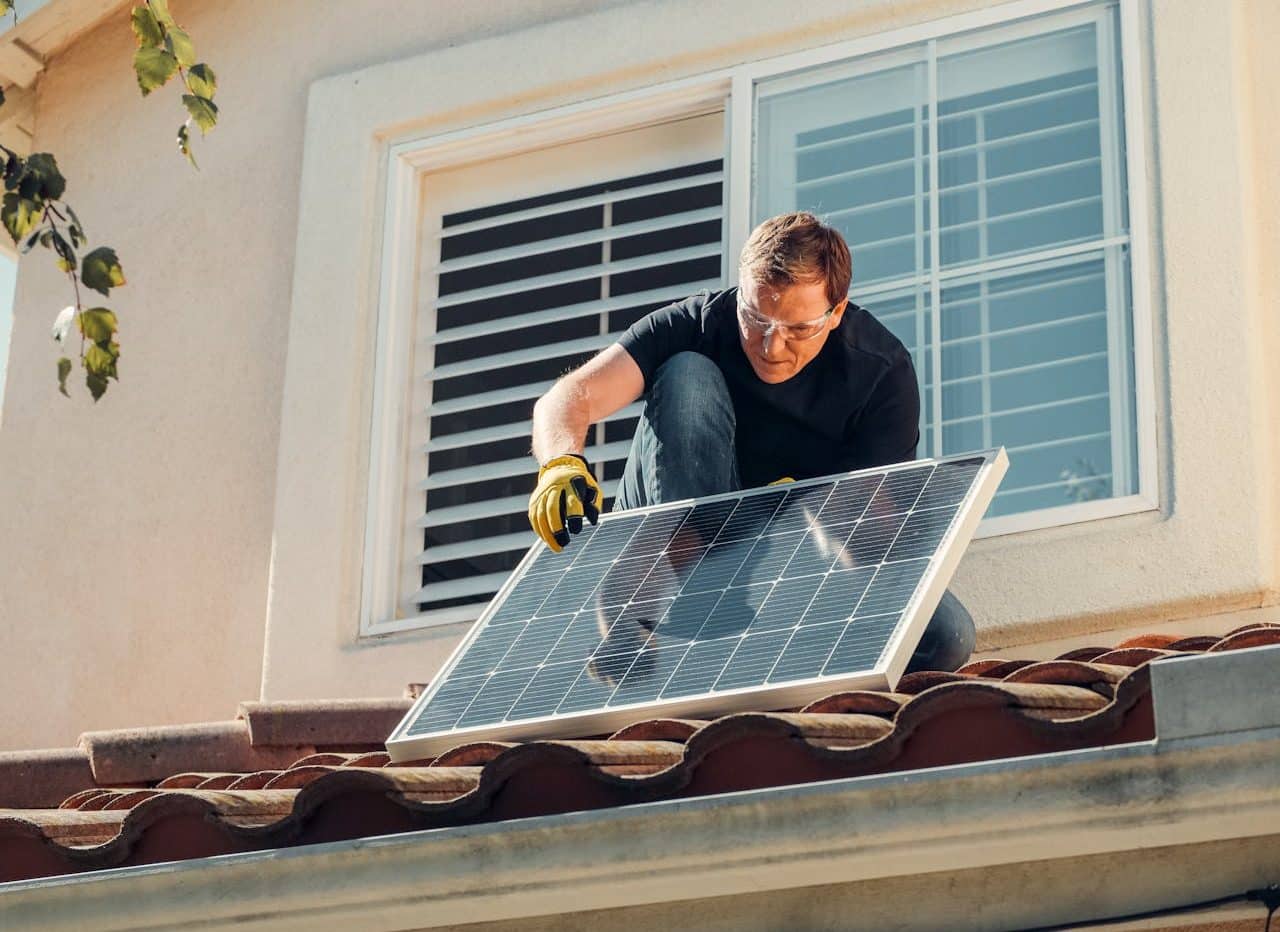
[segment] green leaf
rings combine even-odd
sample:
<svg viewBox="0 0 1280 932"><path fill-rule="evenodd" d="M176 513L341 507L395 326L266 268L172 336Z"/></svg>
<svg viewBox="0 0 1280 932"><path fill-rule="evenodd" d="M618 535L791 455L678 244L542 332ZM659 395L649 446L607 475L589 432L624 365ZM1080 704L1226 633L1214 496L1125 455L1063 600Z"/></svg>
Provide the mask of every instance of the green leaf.
<svg viewBox="0 0 1280 932"><path fill-rule="evenodd" d="M212 99L215 94L217 85L215 73L211 67L204 63L199 63L190 67L187 73L187 86L190 92L194 95L208 99Z"/></svg>
<svg viewBox="0 0 1280 932"><path fill-rule="evenodd" d="M72 361L66 357L60 357L57 362L57 371L59 390L65 397L70 397L66 387L66 382L72 368Z"/></svg>
<svg viewBox="0 0 1280 932"><path fill-rule="evenodd" d="M140 46L153 47L158 47L163 44L164 33L155 15L147 5L143 4L133 8L131 15L131 26Z"/></svg>
<svg viewBox="0 0 1280 932"><path fill-rule="evenodd" d="M105 393L108 387L108 383L106 377L91 372L86 373L86 384L95 402L97 402Z"/></svg>
<svg viewBox="0 0 1280 932"><path fill-rule="evenodd" d="M137 50L133 62L139 86L143 96L164 85L176 71L178 66L177 58L163 49L151 47L144 47Z"/></svg>
<svg viewBox="0 0 1280 932"><path fill-rule="evenodd" d="M60 199L65 191L66 182L57 166L54 156L49 153L34 153L26 157L25 173L20 183L20 193L29 198L35 199L56 200Z"/></svg>
<svg viewBox="0 0 1280 932"><path fill-rule="evenodd" d="M148 0L148 5L153 12L158 21L167 27L177 25L168 9L167 0Z"/></svg>
<svg viewBox="0 0 1280 932"><path fill-rule="evenodd" d="M61 205L66 211L71 221L68 226L68 230L73 246L77 248L84 246L87 242L87 238L82 224L72 208L66 204Z"/></svg>
<svg viewBox="0 0 1280 932"><path fill-rule="evenodd" d="M59 267L64 271L75 269L75 254L70 244L55 230L50 230L52 247L59 257Z"/></svg>
<svg viewBox="0 0 1280 932"><path fill-rule="evenodd" d="M19 242L31 232L43 220L44 206L22 196L14 191L6 192L0 205L0 217L15 244Z"/></svg>
<svg viewBox="0 0 1280 932"><path fill-rule="evenodd" d="M187 122L180 126L177 135L177 141L179 149L187 158L195 169L199 168L190 146L190 142L188 126L190 119Z"/></svg>
<svg viewBox="0 0 1280 932"><path fill-rule="evenodd" d="M89 373L104 377L117 378L117 361L119 354L119 344L112 342L103 342L90 345L85 354L84 359L85 366Z"/></svg>
<svg viewBox="0 0 1280 932"><path fill-rule="evenodd" d="M8 189L13 189L22 175L24 167L24 160L14 152L10 151L6 157L6 162L4 170L4 175L5 187Z"/></svg>
<svg viewBox="0 0 1280 932"><path fill-rule="evenodd" d="M164 40L165 48L172 53L180 65L185 68L189 68L195 61L194 46L188 34L178 26L173 25L168 27Z"/></svg>
<svg viewBox="0 0 1280 932"><path fill-rule="evenodd" d="M79 316L79 325L81 333L88 339L96 344L110 341L118 329L118 323L115 314L106 307L95 307L83 311Z"/></svg>
<svg viewBox="0 0 1280 932"><path fill-rule="evenodd" d="M41 241L44 237L39 226L36 226L24 242L19 246L21 254L27 254L35 246L37 242Z"/></svg>
<svg viewBox="0 0 1280 932"><path fill-rule="evenodd" d="M216 125L217 106L210 100L196 95L184 94L182 100L189 112L201 129L202 135Z"/></svg>
<svg viewBox="0 0 1280 932"><path fill-rule="evenodd" d="M84 233L84 228L82 223L70 205L64 204L63 207L66 211L72 222L81 232L82 236Z"/></svg>
<svg viewBox="0 0 1280 932"><path fill-rule="evenodd" d="M110 288L125 284L124 274L114 250L104 246L96 249L86 255L81 262L81 281L88 287L105 295L109 294Z"/></svg>

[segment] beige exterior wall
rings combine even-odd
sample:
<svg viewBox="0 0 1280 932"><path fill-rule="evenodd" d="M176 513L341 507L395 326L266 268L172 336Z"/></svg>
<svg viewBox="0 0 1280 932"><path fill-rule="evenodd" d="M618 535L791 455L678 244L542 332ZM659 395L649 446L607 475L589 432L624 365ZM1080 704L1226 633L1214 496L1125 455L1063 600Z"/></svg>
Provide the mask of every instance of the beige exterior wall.
<svg viewBox="0 0 1280 932"><path fill-rule="evenodd" d="M986 6L985 0L814 0L779 17L773 0L652 0L648 2L324 3L170 3L220 77L221 126L198 144L199 174L169 149L181 109L174 88L140 100L128 66L134 42L123 20L108 22L52 60L38 87L36 148L55 152L71 184L68 197L93 234L118 248L130 283L111 300L123 318L123 381L96 407L56 395L49 324L66 301L65 283L42 255L23 265L0 440L0 679L21 702L0 719L0 748L66 744L86 729L227 717L239 698L397 694L406 681L427 679L466 626L361 641L358 624L371 400L373 323L385 145L410 135L459 129ZM1273 490L1280 453L1280 379L1270 361L1280 355L1278 186L1271 168L1280 132L1269 89L1280 87L1280 11L1268 0L1142 0L1149 163L1147 184L1154 244L1151 280L1162 510L978 542L955 580L991 647L1270 604L1280 599L1280 497Z"/></svg>
<svg viewBox="0 0 1280 932"><path fill-rule="evenodd" d="M195 146L202 171L192 171L172 143L184 112L175 86L141 99L130 65L135 45L125 10L52 59L38 85L36 151L53 151L69 182L67 196L94 239L116 247L129 282L109 299L122 320L121 380L95 408L80 383L71 402L57 394L49 326L68 299L68 285L41 250L20 268L0 441L0 676L6 701L0 719L0 749L71 744L84 730L228 718L240 699L256 697L260 689L281 404L308 85L320 77L599 7L595 0L487 0L483 4L220 0L216 4L174 0L169 5L219 76L220 126ZM398 695L404 684L389 682L368 693ZM330 181L338 189L347 182L340 170Z"/></svg>

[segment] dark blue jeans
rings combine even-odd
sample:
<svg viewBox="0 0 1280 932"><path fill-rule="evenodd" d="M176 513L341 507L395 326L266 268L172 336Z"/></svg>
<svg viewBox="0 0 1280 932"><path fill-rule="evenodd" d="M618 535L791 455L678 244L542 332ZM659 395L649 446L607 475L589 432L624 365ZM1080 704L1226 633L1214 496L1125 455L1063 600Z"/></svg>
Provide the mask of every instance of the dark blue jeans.
<svg viewBox="0 0 1280 932"><path fill-rule="evenodd" d="M674 356L656 372L615 497L613 509L617 511L741 489L735 449L736 417L727 387L715 362L694 352L683 352ZM907 667L907 672L925 669L951 671L966 663L975 644L975 625L961 602L947 589L935 611Z"/></svg>

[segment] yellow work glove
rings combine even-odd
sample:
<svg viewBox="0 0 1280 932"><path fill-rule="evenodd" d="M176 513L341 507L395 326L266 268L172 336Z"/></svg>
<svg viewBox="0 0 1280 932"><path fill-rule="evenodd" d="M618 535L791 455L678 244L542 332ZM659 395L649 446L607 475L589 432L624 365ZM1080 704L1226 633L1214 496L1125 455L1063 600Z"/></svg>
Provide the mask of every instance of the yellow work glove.
<svg viewBox="0 0 1280 932"><path fill-rule="evenodd" d="M597 523L602 496L600 488L584 459L574 454L564 454L552 458L540 468L537 485L530 498L528 515L531 526L553 552L560 552L569 542L570 534L581 532L584 515L593 525Z"/></svg>

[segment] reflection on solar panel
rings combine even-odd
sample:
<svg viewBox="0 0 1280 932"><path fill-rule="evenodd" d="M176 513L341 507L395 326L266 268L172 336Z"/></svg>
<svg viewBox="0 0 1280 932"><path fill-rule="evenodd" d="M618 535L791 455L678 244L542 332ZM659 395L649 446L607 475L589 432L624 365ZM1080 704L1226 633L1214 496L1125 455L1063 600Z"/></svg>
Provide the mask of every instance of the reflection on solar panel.
<svg viewBox="0 0 1280 932"><path fill-rule="evenodd" d="M538 542L386 744L394 761L417 759L469 739L600 734L633 720L637 705L662 715L715 715L743 709L790 708L842 688L887 688L898 679L1005 470L1004 450L910 463L606 515L557 555Z"/></svg>

